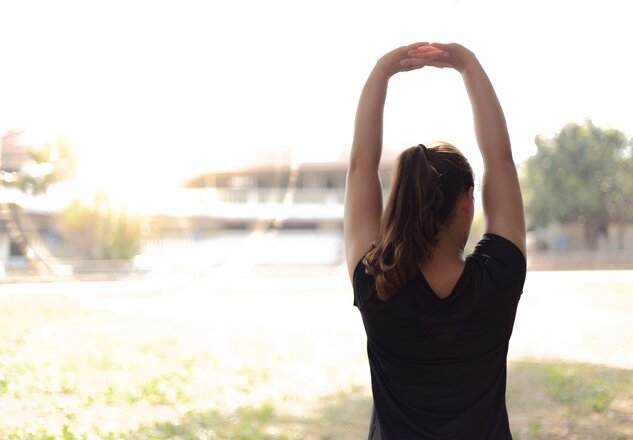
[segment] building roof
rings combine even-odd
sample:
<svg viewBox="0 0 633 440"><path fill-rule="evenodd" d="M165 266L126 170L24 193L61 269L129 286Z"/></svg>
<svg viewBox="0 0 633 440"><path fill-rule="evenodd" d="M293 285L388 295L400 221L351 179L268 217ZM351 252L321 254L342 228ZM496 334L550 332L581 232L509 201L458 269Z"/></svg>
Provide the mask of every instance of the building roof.
<svg viewBox="0 0 633 440"><path fill-rule="evenodd" d="M198 186L196 182L204 182L207 178L214 177L223 177L235 175L273 173L285 170L289 170L298 164L299 170L323 172L346 171L348 167L348 151L342 152L336 159L329 161L302 161L297 164L292 162L291 149L283 149L281 150L263 157L261 153L254 156L257 159L249 158L245 158L243 162L230 167L212 171L195 176L187 180L184 186L187 187ZM385 149L383 155L381 162L381 170L390 170L399 153L393 150Z"/></svg>

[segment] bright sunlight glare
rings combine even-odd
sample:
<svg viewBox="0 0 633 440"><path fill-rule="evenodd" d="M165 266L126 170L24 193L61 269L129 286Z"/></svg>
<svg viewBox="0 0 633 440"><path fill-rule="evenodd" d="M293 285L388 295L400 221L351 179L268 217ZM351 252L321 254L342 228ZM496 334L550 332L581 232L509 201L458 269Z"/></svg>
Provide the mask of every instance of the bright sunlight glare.
<svg viewBox="0 0 633 440"><path fill-rule="evenodd" d="M134 197L176 186L202 172L268 160L275 149L292 149L295 161L332 160L344 153L350 145L356 101L369 69L380 55L396 46L416 41L458 41L476 51L492 78L505 109L518 162L534 152L534 135L551 134L567 122L591 118L598 124L632 132L628 109L633 101L633 67L626 47L633 39L625 2L607 1L555 2L449 1L429 0L382 2L293 2L289 1L189 2L146 1L97 3L76 1L47 2L41 1L7 2L2 3L0 94L0 130L23 125L45 133L60 133L67 137L79 160L79 180L82 185ZM392 82L385 118L385 147L399 149L411 144L436 139L453 141L467 153L476 153L468 104L457 73L428 70L400 76Z"/></svg>

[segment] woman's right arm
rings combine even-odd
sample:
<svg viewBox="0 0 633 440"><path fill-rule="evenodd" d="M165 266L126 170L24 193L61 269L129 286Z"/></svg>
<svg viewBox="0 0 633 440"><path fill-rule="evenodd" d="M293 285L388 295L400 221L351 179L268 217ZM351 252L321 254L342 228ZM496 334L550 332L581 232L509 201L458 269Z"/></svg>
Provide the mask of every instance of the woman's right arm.
<svg viewBox="0 0 633 440"><path fill-rule="evenodd" d="M483 158L484 168L482 196L486 223L486 232L499 235L513 242L525 256L526 252L524 209L516 167L513 160L509 135L503 111L489 78L474 54L463 46L456 44L445 44L433 43L433 45L449 53L448 61L461 74L471 103L477 142Z"/></svg>
<svg viewBox="0 0 633 440"><path fill-rule="evenodd" d="M347 173L344 206L344 243L350 278L353 278L354 271L358 262L378 236L383 209L381 184L378 172L382 149L383 115L389 79L394 75L400 72L415 70L426 66L451 67L444 61L448 54L431 46L427 43L415 43L394 49L379 59L364 86L358 105L355 122L354 134Z"/></svg>

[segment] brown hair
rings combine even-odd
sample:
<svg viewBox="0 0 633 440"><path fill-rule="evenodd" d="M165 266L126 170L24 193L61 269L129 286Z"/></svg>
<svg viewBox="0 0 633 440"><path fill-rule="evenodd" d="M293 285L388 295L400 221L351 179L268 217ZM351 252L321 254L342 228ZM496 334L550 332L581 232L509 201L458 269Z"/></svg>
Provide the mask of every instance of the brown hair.
<svg viewBox="0 0 633 440"><path fill-rule="evenodd" d="M373 242L363 261L367 272L375 277L378 296L385 301L391 298L419 269L419 265L424 259L432 257L432 252L437 243L439 229L451 221L455 203L461 193L474 186L472 170L467 160L457 148L447 143L441 143L430 148L420 145L409 148L402 152L396 161L391 189L382 218L377 240Z"/></svg>

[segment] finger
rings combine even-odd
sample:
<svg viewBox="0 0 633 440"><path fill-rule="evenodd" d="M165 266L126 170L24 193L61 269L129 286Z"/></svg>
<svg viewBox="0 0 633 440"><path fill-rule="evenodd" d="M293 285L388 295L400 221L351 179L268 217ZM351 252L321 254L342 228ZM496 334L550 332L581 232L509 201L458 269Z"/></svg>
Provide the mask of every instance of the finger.
<svg viewBox="0 0 633 440"><path fill-rule="evenodd" d="M447 58L451 55L449 52L434 48L431 49L421 50L408 51L406 55L407 58L423 58L434 57ZM430 47L432 46L427 46Z"/></svg>
<svg viewBox="0 0 633 440"><path fill-rule="evenodd" d="M449 54L449 51L444 50L436 48L432 46L427 46L418 49L414 49L407 51L407 54L415 55L417 54L421 55L426 54L431 54L435 53L442 54Z"/></svg>
<svg viewBox="0 0 633 440"><path fill-rule="evenodd" d="M411 67L415 68L417 67L421 67L425 65L425 61L419 58L407 58L400 61L400 66L404 67L405 68Z"/></svg>
<svg viewBox="0 0 633 440"><path fill-rule="evenodd" d="M426 46L419 46L414 48L410 48L407 52L409 54L421 54L435 52L442 51L439 49L429 45L424 45Z"/></svg>
<svg viewBox="0 0 633 440"><path fill-rule="evenodd" d="M407 46L406 47L410 49L413 49L417 47L422 47L427 46L431 43L427 42L416 42L418 43L414 43Z"/></svg>
<svg viewBox="0 0 633 440"><path fill-rule="evenodd" d="M434 42L429 44L430 46L438 48L444 50L449 50L450 48L450 44Z"/></svg>
<svg viewBox="0 0 633 440"><path fill-rule="evenodd" d="M448 57L448 53L440 51L431 52L422 54L417 54L413 56L409 55L401 60L401 65L416 65L425 64L429 62L436 61L445 61Z"/></svg>
<svg viewBox="0 0 633 440"><path fill-rule="evenodd" d="M404 71L419 69L428 66L439 68L453 68L452 64L448 62L414 62L412 63L408 63L401 66L401 70Z"/></svg>
<svg viewBox="0 0 633 440"><path fill-rule="evenodd" d="M426 64L429 66L430 66L438 68L453 68L453 64L445 61L443 62L430 62Z"/></svg>
<svg viewBox="0 0 633 440"><path fill-rule="evenodd" d="M447 59L444 56L435 54L434 56L418 57L413 57L402 59L400 63L401 68L406 69L412 69L421 68L425 66L431 66L441 68L452 68L453 64Z"/></svg>
<svg viewBox="0 0 633 440"><path fill-rule="evenodd" d="M399 63L402 68L410 68L414 69L422 67L429 61L422 58L412 58L411 57L407 58L401 59Z"/></svg>

